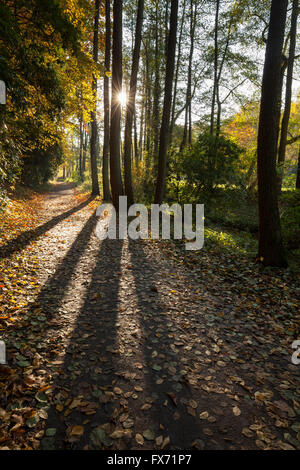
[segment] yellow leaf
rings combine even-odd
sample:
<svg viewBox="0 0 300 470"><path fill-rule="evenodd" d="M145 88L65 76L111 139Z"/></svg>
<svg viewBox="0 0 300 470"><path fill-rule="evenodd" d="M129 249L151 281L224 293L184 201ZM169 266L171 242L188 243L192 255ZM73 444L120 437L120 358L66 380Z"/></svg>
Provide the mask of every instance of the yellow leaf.
<svg viewBox="0 0 300 470"><path fill-rule="evenodd" d="M75 436L79 436L83 435L84 431L84 430L83 426L77 425L73 427L71 431L71 435Z"/></svg>

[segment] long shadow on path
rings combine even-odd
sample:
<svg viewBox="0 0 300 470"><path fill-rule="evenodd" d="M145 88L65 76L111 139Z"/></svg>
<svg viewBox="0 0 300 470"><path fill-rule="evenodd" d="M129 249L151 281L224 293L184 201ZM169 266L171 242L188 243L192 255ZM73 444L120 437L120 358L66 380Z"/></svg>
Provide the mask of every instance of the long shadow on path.
<svg viewBox="0 0 300 470"><path fill-rule="evenodd" d="M94 198L91 196L80 204L58 215L47 222L41 225L34 229L29 230L21 233L15 238L11 240L4 245L0 247L0 259L7 259L13 254L22 250L29 244L54 227L61 222L77 212L81 210L89 204Z"/></svg>
<svg viewBox="0 0 300 470"><path fill-rule="evenodd" d="M52 406L49 411L46 428L56 429L55 437L45 435L41 443L41 449L81 449L90 443L90 435L95 427L106 424L113 427L114 403L112 390L115 370L113 355L117 346L116 333L116 324L119 311L118 304L118 293L120 274L120 264L122 249L122 241L106 240L101 243L97 240L97 250L92 250L87 261L91 275L86 281L86 288L83 294L83 301L78 313L70 312L70 322L73 321L74 325L64 357L53 384ZM79 437L71 432L75 426L84 426L84 434L79 441Z"/></svg>
<svg viewBox="0 0 300 470"><path fill-rule="evenodd" d="M236 425L232 410L235 405L234 394L241 394L241 390L233 384L229 387L226 381L228 376L222 372L220 367L215 367L218 358L206 324L204 314L199 311L199 322L195 323L189 318L194 315L192 304L192 291L188 291L188 283L181 283L180 300L171 291L176 288L176 275L173 281L171 272L176 269L170 264L160 265L146 253L142 243L129 241L129 246L135 289L138 301L138 314L143 340L142 344L144 360L144 369L146 386L153 399L153 405L145 415L145 421L153 430L156 436L170 437L170 449L192 449L194 444L199 449L229 449L232 444L242 447L241 430L248 423L242 415ZM254 407L247 406L249 414L256 414ZM252 443L246 443L245 447L251 448ZM236 370L232 369L231 373L235 375ZM203 420L198 417L202 412Z"/></svg>

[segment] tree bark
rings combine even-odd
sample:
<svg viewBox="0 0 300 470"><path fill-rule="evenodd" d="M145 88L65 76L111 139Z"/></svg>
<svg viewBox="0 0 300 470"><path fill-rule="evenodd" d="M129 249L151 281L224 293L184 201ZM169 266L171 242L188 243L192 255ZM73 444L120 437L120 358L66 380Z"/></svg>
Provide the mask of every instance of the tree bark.
<svg viewBox="0 0 300 470"><path fill-rule="evenodd" d="M110 179L112 199L114 206L118 211L119 205L119 198L123 193L123 188L121 174L120 150L121 112L121 105L119 97L122 90L122 14L123 4L122 0L114 0L113 9L113 16L114 20L113 27L113 39L112 62L112 88L111 111L110 147Z"/></svg>
<svg viewBox="0 0 300 470"><path fill-rule="evenodd" d="M84 134L84 139L83 156L82 169L83 173L83 175L86 170L86 160L87 156L88 138L88 133L85 129Z"/></svg>
<svg viewBox="0 0 300 470"><path fill-rule="evenodd" d="M154 144L153 151L153 161L155 162L157 161L159 145L159 128L160 116L159 118L160 110L160 97L161 93L160 78L160 54L159 20L160 20L158 11L159 7L157 0L156 2L156 7L155 30L155 57L154 61L155 67L154 66L155 72L154 92L153 101L153 112L152 117L153 139Z"/></svg>
<svg viewBox="0 0 300 470"><path fill-rule="evenodd" d="M192 68L194 48L194 41L196 21L196 6L194 12L194 4L193 0L190 0L190 49L188 69L188 77L186 95L185 123L184 126L183 136L180 148L180 152L182 152L186 145L188 140L189 144L191 144L192 137L191 122L191 111L192 89Z"/></svg>
<svg viewBox="0 0 300 470"><path fill-rule="evenodd" d="M136 169L138 167L139 159L139 148L138 139L137 120L137 113L135 108L134 117L134 121L133 125L134 127L134 153L135 165Z"/></svg>
<svg viewBox="0 0 300 470"><path fill-rule="evenodd" d="M143 18L144 8L144 0L138 0L138 6L135 36L135 41L133 54L129 93L127 105L126 116L125 135L124 160L125 192L128 198L128 202L131 206L134 202L134 198L132 184L131 164L132 158L132 131L135 108L138 69L139 65L141 43L142 37Z"/></svg>
<svg viewBox="0 0 300 470"><path fill-rule="evenodd" d="M80 120L80 128L79 126L80 132L80 143L79 162L79 171L80 179L82 182L84 178L83 175L83 150L84 152L83 145L84 147L83 140L83 122L81 118Z"/></svg>
<svg viewBox="0 0 300 470"><path fill-rule="evenodd" d="M281 127L281 131L278 155L278 163L281 171L285 160L286 147L287 143L288 128L290 116L291 108L292 94L293 74L295 54L296 41L297 29L297 22L299 6L299 0L293 0L293 6L291 22L290 41L289 53L287 69L286 89L285 102L285 107ZM279 192L281 191L282 181L282 174L279 177Z"/></svg>
<svg viewBox="0 0 300 470"><path fill-rule="evenodd" d="M296 183L296 189L300 189L300 147L299 145L298 160L297 174Z"/></svg>
<svg viewBox="0 0 300 470"><path fill-rule="evenodd" d="M172 0L171 4L170 25L170 29L168 41L168 45L166 69L164 100L162 120L160 135L160 140L158 162L158 170L155 197L155 203L161 204L164 194L166 172L167 160L167 149L169 141L170 122L170 118L172 99L172 93L175 64L176 43L177 33L178 11L178 0Z"/></svg>
<svg viewBox="0 0 300 470"><path fill-rule="evenodd" d="M95 99L94 109L91 113L91 142L90 146L91 166L92 188L92 195L99 195L98 171L97 166L97 121L96 117L97 103L97 78L94 74L92 84L92 89ZM93 59L96 65L98 62L98 42L99 24L100 4L100 0L95 0L95 8L94 27L93 50Z"/></svg>
<svg viewBox="0 0 300 470"><path fill-rule="evenodd" d="M177 94L178 86L179 72L181 57L181 52L182 40L184 23L185 19L186 5L186 0L184 0L183 3L183 9L181 22L180 31L178 42L178 51L176 67L175 75L174 88L173 97L172 110L172 114L170 128L170 145L172 144L174 128L176 120L175 117Z"/></svg>
<svg viewBox="0 0 300 470"><path fill-rule="evenodd" d="M282 59L282 55L287 11L288 0L272 0L269 28L269 32L267 41L262 86L260 116L259 121L257 155L258 155L258 187L259 209L259 256L264 265L269 266L276 266L283 267L287 266L283 247L278 203L277 188L276 163L277 147L277 116L280 91L280 76Z"/></svg>
<svg viewBox="0 0 300 470"><path fill-rule="evenodd" d="M105 0L105 32L106 30L105 39L105 66L104 87L104 129L103 152L103 165L102 169L103 185L103 197L104 201L109 201L111 200L109 184L109 163L110 121L110 111L109 88L109 76L111 61L111 15L110 0Z"/></svg>
<svg viewBox="0 0 300 470"><path fill-rule="evenodd" d="M215 26L214 45L214 79L213 88L212 103L211 107L210 128L210 134L213 135L214 133L214 125L215 111L215 107L217 88L218 66L218 30L219 16L220 4L220 0L216 0Z"/></svg>

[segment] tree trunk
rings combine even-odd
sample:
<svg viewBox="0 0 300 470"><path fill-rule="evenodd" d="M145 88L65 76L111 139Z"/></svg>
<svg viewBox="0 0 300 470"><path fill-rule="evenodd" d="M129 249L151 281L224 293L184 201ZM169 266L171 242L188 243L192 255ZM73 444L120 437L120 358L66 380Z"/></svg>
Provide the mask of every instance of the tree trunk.
<svg viewBox="0 0 300 470"><path fill-rule="evenodd" d="M80 121L80 145L79 164L79 169L80 179L82 182L84 178L83 175L83 154L84 148L83 137L83 122L81 118Z"/></svg>
<svg viewBox="0 0 300 470"><path fill-rule="evenodd" d="M121 105L119 97L122 90L122 14L123 4L122 0L114 0L113 9L113 15L114 19L113 28L113 39L112 62L112 88L111 111L110 147L110 179L112 198L114 206L118 211L119 205L119 198L123 193L123 188L121 174L120 152L121 110Z"/></svg>
<svg viewBox="0 0 300 470"><path fill-rule="evenodd" d="M110 201L111 199L110 195L109 180L109 147L110 135L109 137L110 129L110 111L109 88L109 77L111 58L111 15L110 0L105 0L105 32L106 30L105 39L105 66L104 87L104 93L103 97L104 101L104 128L103 151L103 165L102 169L103 185L103 197L104 201Z"/></svg>
<svg viewBox="0 0 300 470"><path fill-rule="evenodd" d="M139 159L139 147L138 140L137 121L137 115L136 110L135 108L134 117L134 125L133 123L134 129L134 153L135 165L136 169L138 167Z"/></svg>
<svg viewBox="0 0 300 470"><path fill-rule="evenodd" d="M289 53L287 71L286 88L285 103L285 107L281 127L281 132L279 148L278 157L278 163L282 172L283 166L285 159L287 140L288 128L290 116L292 95L293 73L295 54L296 41L297 29L297 23L299 4L299 0L293 0L293 6L291 24ZM279 192L281 191L282 181L282 175L279 175Z"/></svg>
<svg viewBox="0 0 300 470"><path fill-rule="evenodd" d="M172 144L174 128L176 119L175 118L177 95L178 86L179 72L181 57L181 52L182 40L184 23L185 19L186 7L186 0L184 0L183 5L183 9L181 22L180 31L178 42L178 51L176 67L175 75L174 90L173 94L172 113L170 128L170 145Z"/></svg>
<svg viewBox="0 0 300 470"><path fill-rule="evenodd" d="M170 120L170 116L172 100L172 93L175 61L177 30L178 10L178 0L172 0L171 6L170 23L170 29L168 43L166 70L165 88L162 121L160 136L159 154L158 161L158 171L155 198L155 203L161 204L164 196L164 192L167 161L167 149L169 141Z"/></svg>
<svg viewBox="0 0 300 470"><path fill-rule="evenodd" d="M190 49L188 69L188 77L186 95L185 123L184 126L183 136L180 148L180 152L182 152L188 140L190 145L192 140L191 131L191 116L192 82L192 68L194 48L194 40L196 21L196 7L194 13L194 7L193 0L190 0L191 5L190 6Z"/></svg>
<svg viewBox="0 0 300 470"><path fill-rule="evenodd" d="M97 78L94 74L92 84L92 89L95 100L94 108L91 114L91 143L90 147L91 165L92 189L92 195L99 195L98 171L97 166L97 122L96 118L97 100ZM97 65L98 59L98 42L99 24L100 4L100 0L95 0L95 10L94 27L93 50L93 60Z"/></svg>
<svg viewBox="0 0 300 470"><path fill-rule="evenodd" d="M86 161L87 153L88 139L88 135L87 131L84 131L84 140L83 155L83 159L82 166L83 176L86 169Z"/></svg>
<svg viewBox="0 0 300 470"><path fill-rule="evenodd" d="M143 153L143 138L144 120L144 113L145 109L144 98L144 92L143 90L141 109L140 123L139 136L139 157L141 160Z"/></svg>
<svg viewBox="0 0 300 470"><path fill-rule="evenodd" d="M135 36L135 42L133 54L131 75L130 82L130 87L127 105L126 116L125 134L124 155L124 165L125 187L125 192L128 198L129 205L133 204L134 200L132 184L131 164L132 148L132 129L135 110L135 106L137 83L137 79L140 55L140 51L142 35L144 4L144 0L138 0L138 6Z"/></svg>
<svg viewBox="0 0 300 470"><path fill-rule="evenodd" d="M158 12L159 8L158 2L156 0L156 8L155 31L155 58L154 62L155 66L155 79L154 86L153 109L152 119L153 137L154 144L153 153L153 160L156 164L157 161L159 144L159 126L160 118L159 120L160 108L159 104L160 102L160 95L161 91L160 82L160 62L159 25L159 16Z"/></svg>
<svg viewBox="0 0 300 470"><path fill-rule="evenodd" d="M280 79L282 56L288 0L272 0L268 39L267 40L265 60L262 85L261 104L259 123L257 152L258 156L258 185L259 207L259 256L261 261L267 266L277 266L282 267L287 266L282 241L277 192L276 162L277 148L277 125L278 101L280 93Z"/></svg>
<svg viewBox="0 0 300 470"><path fill-rule="evenodd" d="M296 183L296 189L300 189L300 147L299 145L298 160L297 174Z"/></svg>
<svg viewBox="0 0 300 470"><path fill-rule="evenodd" d="M218 32L219 16L220 4L220 0L216 0L215 26L215 30L214 41L215 44L214 49L214 77L213 92L211 109L210 126L210 134L213 135L214 131L214 127L215 107L217 88L218 66Z"/></svg>
<svg viewBox="0 0 300 470"><path fill-rule="evenodd" d="M150 166L149 151L150 153L150 134L151 122L150 124L151 118L151 90L150 67L150 52L148 52L150 48L150 41L148 37L147 43L145 60L146 72L146 101L145 124L145 133L144 142L145 150L147 153L147 165Z"/></svg>

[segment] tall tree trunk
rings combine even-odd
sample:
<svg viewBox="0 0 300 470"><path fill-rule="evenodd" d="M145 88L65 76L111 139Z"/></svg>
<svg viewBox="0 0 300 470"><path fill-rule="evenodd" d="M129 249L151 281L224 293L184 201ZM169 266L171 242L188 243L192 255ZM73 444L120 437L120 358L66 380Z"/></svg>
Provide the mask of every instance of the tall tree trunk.
<svg viewBox="0 0 300 470"><path fill-rule="evenodd" d="M143 91L141 107L140 123L139 136L139 157L141 160L143 153L143 139L144 121L145 104L144 101L144 88L143 86Z"/></svg>
<svg viewBox="0 0 300 470"><path fill-rule="evenodd" d="M83 155L82 167L83 175L86 170L86 163L87 153L88 139L88 135L87 131L84 131L84 138Z"/></svg>
<svg viewBox="0 0 300 470"><path fill-rule="evenodd" d="M216 82L215 93L215 98L217 105L217 109L216 126L215 133L217 138L216 141L216 146L215 153L216 153L218 145L218 138L220 134L221 128L221 120L222 106L222 102L220 98L220 82L222 75L223 70L226 59L230 41L231 36L232 24L230 20L224 51L222 56L221 61L217 75Z"/></svg>
<svg viewBox="0 0 300 470"><path fill-rule="evenodd" d="M291 24L289 53L287 69L286 89L285 102L285 107L281 127L281 132L279 148L278 157L278 163L281 168L281 172L283 170L283 166L285 159L287 140L288 128L290 116L292 95L293 73L294 64L295 56L296 38L297 32L297 22L299 7L299 0L293 0L293 6ZM281 191L282 181L282 175L280 175L279 180L279 191Z"/></svg>
<svg viewBox="0 0 300 470"><path fill-rule="evenodd" d="M128 198L128 203L132 206L134 199L132 184L131 164L132 148L132 129L135 110L135 106L137 83L137 79L140 55L140 51L142 35L144 4L144 0L138 0L138 6L135 36L135 42L133 54L131 75L130 82L130 87L127 105L126 114L125 136L124 153L124 166L125 188L125 192Z"/></svg>
<svg viewBox="0 0 300 470"><path fill-rule="evenodd" d="M175 118L176 105L177 97L178 85L179 73L180 63L182 58L181 55L182 38L183 34L183 29L185 20L186 6L186 0L184 0L183 3L183 9L181 23L180 28L180 32L178 42L178 52L176 66L174 85L173 99L172 108L170 130L170 145L172 144L174 128L176 119Z"/></svg>
<svg viewBox="0 0 300 470"><path fill-rule="evenodd" d="M298 159L297 173L296 184L296 189L300 189L300 146L299 144Z"/></svg>
<svg viewBox="0 0 300 470"><path fill-rule="evenodd" d="M104 129L103 152L103 165L102 169L103 185L103 197L104 201L109 201L111 198L110 194L109 181L109 163L110 121L110 110L109 87L109 76L111 61L111 15L110 0L105 0L105 32L106 30L105 39L105 66L104 87Z"/></svg>
<svg viewBox="0 0 300 470"><path fill-rule="evenodd" d="M135 165L136 169L138 167L139 159L139 147L138 140L137 121L137 113L135 108L134 117L134 125L133 123L134 129L134 153Z"/></svg>
<svg viewBox="0 0 300 470"><path fill-rule="evenodd" d="M97 121L96 117L97 103L97 78L94 74L92 84L92 89L95 99L94 109L91 113L91 142L90 146L91 166L92 188L92 195L99 195L98 171L97 166ZM100 4L100 0L95 0L95 10L94 27L93 50L93 59L96 65L98 62L98 42L99 24Z"/></svg>
<svg viewBox="0 0 300 470"><path fill-rule="evenodd" d="M258 157L258 185L259 207L259 256L262 262L267 266L277 266L282 267L287 266L283 247L278 204L277 187L276 166L277 144L277 121L278 105L280 93L280 74L281 70L282 56L288 0L272 0L268 39L267 40L264 70L263 75L261 99L261 105L259 122L257 151Z"/></svg>
<svg viewBox="0 0 300 470"><path fill-rule="evenodd" d="M221 119L222 107L222 103L220 98L220 94L219 85L217 87L216 102L217 100L217 109L216 128L216 132L217 142L218 144L218 139L220 135L221 129Z"/></svg>
<svg viewBox="0 0 300 470"><path fill-rule="evenodd" d="M153 107L153 111L152 120L154 148L153 149L153 159L155 163L157 162L159 143L159 116L160 108L159 104L160 100L160 54L159 20L160 20L158 11L159 9L158 3L156 0L156 7L155 30L155 58L154 62L155 66L155 77L154 88Z"/></svg>
<svg viewBox="0 0 300 470"><path fill-rule="evenodd" d="M81 117L80 122L80 144L79 163L79 170L80 180L83 181L83 143L83 122Z"/></svg>
<svg viewBox="0 0 300 470"><path fill-rule="evenodd" d="M164 196L164 192L167 161L167 149L169 141L170 120L170 116L172 100L172 93L175 62L178 13L178 0L172 0L171 4L170 25L170 29L168 43L165 85L164 100L162 122L160 134L160 141L158 163L158 169L155 198L155 203L161 204Z"/></svg>
<svg viewBox="0 0 300 470"><path fill-rule="evenodd" d="M214 43L214 76L213 91L211 108L210 127L210 134L213 135L214 133L214 126L215 110L216 96L217 90L218 68L218 53L219 55L218 46L218 36L219 20L220 0L216 0L215 26Z"/></svg>
<svg viewBox="0 0 300 470"><path fill-rule="evenodd" d="M168 45L169 27L169 2L173 0L165 0L165 13L164 18L165 28L165 34L164 47L165 55L167 58L168 49Z"/></svg>
<svg viewBox="0 0 300 470"><path fill-rule="evenodd" d="M123 193L123 188L121 174L120 150L121 112L120 94L122 90L122 14L123 4L122 0L114 0L113 9L113 16L114 20L113 27L113 38L112 61L112 88L111 111L110 147L110 181L113 204L117 210L119 207L119 198Z"/></svg>
<svg viewBox="0 0 300 470"><path fill-rule="evenodd" d="M184 126L183 136L180 148L181 153L186 145L188 139L191 144L191 110L192 88L192 68L194 48L194 41L196 21L196 7L194 13L194 1L190 0L190 49L188 69L188 77L186 95L185 123ZM188 134L188 128L189 126L189 137ZM187 125L190 121L190 126Z"/></svg>
<svg viewBox="0 0 300 470"><path fill-rule="evenodd" d="M145 150L147 153L147 163L150 167L149 151L150 153L150 131L151 127L150 123L151 119L151 90L150 67L150 41L147 37L147 45L145 61L146 71L146 102L145 125L145 136L144 140Z"/></svg>

